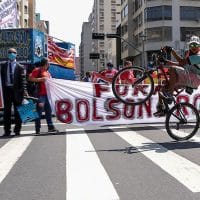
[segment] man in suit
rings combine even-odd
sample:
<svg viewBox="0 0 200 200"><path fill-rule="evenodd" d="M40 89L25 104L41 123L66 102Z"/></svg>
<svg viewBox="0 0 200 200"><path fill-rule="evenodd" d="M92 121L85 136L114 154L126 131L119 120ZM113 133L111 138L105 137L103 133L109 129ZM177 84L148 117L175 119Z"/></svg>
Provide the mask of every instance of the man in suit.
<svg viewBox="0 0 200 200"><path fill-rule="evenodd" d="M16 49L12 48L8 49L8 61L2 64L1 67L1 71L2 87L3 91L4 107L4 133L3 137L7 137L11 135L11 112L12 104L14 107L14 113L15 121L14 119L15 126L13 132L14 132L16 136L21 134L20 133L21 129L21 125L22 123L18 112L16 107L21 104L23 99L24 95L27 95L26 84L26 75L24 67L18 63L17 63L16 59L17 53Z"/></svg>

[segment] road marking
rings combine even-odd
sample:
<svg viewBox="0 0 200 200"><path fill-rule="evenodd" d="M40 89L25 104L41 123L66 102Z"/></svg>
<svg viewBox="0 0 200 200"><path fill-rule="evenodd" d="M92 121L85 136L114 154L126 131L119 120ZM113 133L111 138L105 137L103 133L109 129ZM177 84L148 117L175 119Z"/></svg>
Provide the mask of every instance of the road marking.
<svg viewBox="0 0 200 200"><path fill-rule="evenodd" d="M88 137L87 134L73 134L67 135L66 144L67 152L66 156L67 182L67 194L66 196L67 200L81 200L79 199L88 200L118 200L119 198L112 183L98 157L93 146ZM83 131L85 129L78 129Z"/></svg>
<svg viewBox="0 0 200 200"><path fill-rule="evenodd" d="M27 148L31 142L33 140L34 136L28 136L26 137L18 137L10 139L5 145L0 148L0 183L2 182L12 168L24 152Z"/></svg>
<svg viewBox="0 0 200 200"><path fill-rule="evenodd" d="M184 185L190 190L193 192L200 192L200 166L184 158L156 143L151 140L140 135L136 132L132 131L125 131L123 132L115 132L115 133L127 142L138 149L142 154L152 161L157 165Z"/></svg>
<svg viewBox="0 0 200 200"><path fill-rule="evenodd" d="M21 131L20 133L21 135L34 134L36 132L33 130L29 130L31 131Z"/></svg>

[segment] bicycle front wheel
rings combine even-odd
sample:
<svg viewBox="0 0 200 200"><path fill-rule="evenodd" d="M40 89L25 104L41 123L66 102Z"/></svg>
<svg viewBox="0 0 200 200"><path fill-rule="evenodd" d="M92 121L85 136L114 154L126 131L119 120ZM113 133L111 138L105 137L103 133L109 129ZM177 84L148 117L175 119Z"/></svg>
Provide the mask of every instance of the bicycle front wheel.
<svg viewBox="0 0 200 200"><path fill-rule="evenodd" d="M145 102L152 96L154 89L154 83L153 79L148 71L146 71L142 68L138 67L128 67L120 70L114 77L112 83L112 91L116 98L125 104L130 105L137 105L141 104Z"/></svg>
<svg viewBox="0 0 200 200"><path fill-rule="evenodd" d="M166 121L165 123L167 132L171 138L172 138L179 141L183 140L187 140L194 136L197 131L199 127L199 122L200 120L198 111L193 105L189 103L184 102L182 103L178 103L167 112Z"/></svg>

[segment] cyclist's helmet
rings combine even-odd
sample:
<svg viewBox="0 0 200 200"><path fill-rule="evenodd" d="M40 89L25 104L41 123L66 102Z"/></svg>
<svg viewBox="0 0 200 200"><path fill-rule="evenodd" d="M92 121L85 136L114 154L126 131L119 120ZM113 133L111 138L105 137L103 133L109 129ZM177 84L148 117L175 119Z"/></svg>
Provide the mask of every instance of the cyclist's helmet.
<svg viewBox="0 0 200 200"><path fill-rule="evenodd" d="M190 50L192 48L196 48L200 47L200 38L197 36L193 35L193 37L192 35L188 43Z"/></svg>

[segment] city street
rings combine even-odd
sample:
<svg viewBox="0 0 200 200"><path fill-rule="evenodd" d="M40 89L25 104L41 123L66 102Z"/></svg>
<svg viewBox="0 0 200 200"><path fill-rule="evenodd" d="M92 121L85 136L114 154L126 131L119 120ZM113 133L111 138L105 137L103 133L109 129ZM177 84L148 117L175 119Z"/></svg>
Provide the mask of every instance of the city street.
<svg viewBox="0 0 200 200"><path fill-rule="evenodd" d="M18 137L0 139L0 200L97 200L164 200L200 200L200 132L189 141L183 142L177 142L172 140L167 134L163 124L142 124L100 127L94 126L74 126L60 123L55 121L56 127L60 130L60 134L52 135L46 133L47 127L43 120L42 134L38 136L34 135L34 127L31 122L23 126L22 135ZM2 125L0 128L0 135L4 134Z"/></svg>

